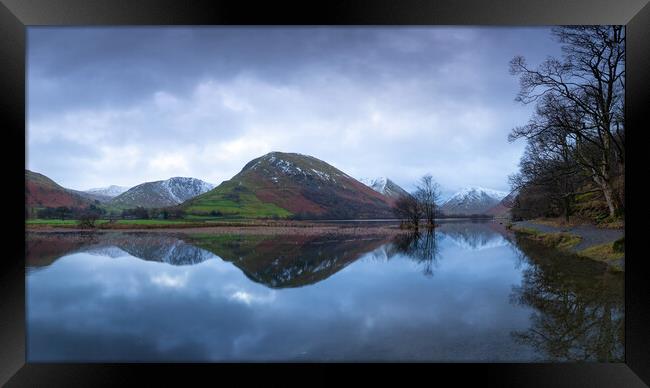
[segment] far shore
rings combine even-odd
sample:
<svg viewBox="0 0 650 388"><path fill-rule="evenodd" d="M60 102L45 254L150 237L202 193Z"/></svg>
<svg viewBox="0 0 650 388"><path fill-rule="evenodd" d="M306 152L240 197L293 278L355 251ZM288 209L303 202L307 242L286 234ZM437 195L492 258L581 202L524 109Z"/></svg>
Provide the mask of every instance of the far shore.
<svg viewBox="0 0 650 388"><path fill-rule="evenodd" d="M228 234L251 235L326 235L326 234L368 236L379 235L393 235L413 232L406 229L400 229L398 225L331 225L312 223L301 223L303 224L249 225L190 226L176 227L171 226L163 227L136 227L102 228L50 227L39 226L26 228L27 233L69 233L73 232L84 233L146 232L153 233L188 234L205 234L224 235Z"/></svg>
<svg viewBox="0 0 650 388"><path fill-rule="evenodd" d="M237 234L276 235L280 234L311 235L333 233L340 234L373 235L399 234L413 232L413 229L400 229L400 220L392 219L366 219L332 220L221 220L205 221L183 220L119 220L111 223L106 220L99 220L94 228L80 227L75 220L29 220L25 226L26 232L60 233L65 232L144 232L179 233ZM464 218L443 218L437 222L475 221L478 219ZM423 224L420 231L427 230ZM478 221L492 221L486 218Z"/></svg>

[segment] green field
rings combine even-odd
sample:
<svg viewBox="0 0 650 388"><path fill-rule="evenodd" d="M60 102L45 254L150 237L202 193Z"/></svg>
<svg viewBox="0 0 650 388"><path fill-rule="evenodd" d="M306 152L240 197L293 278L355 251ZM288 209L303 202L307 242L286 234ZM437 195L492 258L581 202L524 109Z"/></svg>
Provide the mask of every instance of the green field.
<svg viewBox="0 0 650 388"><path fill-rule="evenodd" d="M270 218L272 217L285 218L292 215L292 213L272 203L265 203L259 200L255 194L245 187L238 186L233 182L225 182L217 188L191 200L184 208L189 214L208 216L212 211L221 213L223 217L230 218Z"/></svg>
<svg viewBox="0 0 650 388"><path fill-rule="evenodd" d="M73 226L77 224L77 220L68 220L46 219L30 219L26 221L26 225L38 225L61 226ZM97 222L107 222L103 220Z"/></svg>

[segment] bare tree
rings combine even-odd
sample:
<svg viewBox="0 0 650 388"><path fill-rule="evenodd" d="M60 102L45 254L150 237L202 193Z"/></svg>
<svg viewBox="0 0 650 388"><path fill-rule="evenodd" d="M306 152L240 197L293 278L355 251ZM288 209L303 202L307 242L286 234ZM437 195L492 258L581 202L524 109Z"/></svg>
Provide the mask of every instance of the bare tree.
<svg viewBox="0 0 650 388"><path fill-rule="evenodd" d="M420 179L416 189L415 196L421 207L424 219L428 228L433 228L435 225L435 220L436 208L440 198L440 187L438 183L434 181L433 177L429 173Z"/></svg>
<svg viewBox="0 0 650 388"><path fill-rule="evenodd" d="M608 207L610 216L616 216L623 204L620 180L624 178L624 130L623 111L625 80L625 31L623 26L566 26L554 28L553 33L559 42L563 44L563 59L549 58L536 69L531 69L520 55L511 61L511 74L520 76L520 91L516 100L526 104L538 102L538 109L528 125L514 130L510 139L524 137L530 139L545 133L559 131L567 136L576 161L602 192Z"/></svg>
<svg viewBox="0 0 650 388"><path fill-rule="evenodd" d="M416 232L419 228L419 224L423 214L422 209L418 200L414 196L410 195L404 195L399 198L396 201L393 208L394 213L398 218L402 219L403 223L410 225Z"/></svg>
<svg viewBox="0 0 650 388"><path fill-rule="evenodd" d="M580 172L580 168L575 159L575 145L566 131L560 127L553 130L539 132L536 136L529 138L524 154L520 160L520 172L511 178L511 183L515 189L519 189L523 197L535 196L542 199L542 203L536 204L529 201L532 205L542 209L547 205L561 210L556 212L564 215L567 223L572 212L573 203L576 195L588 192L579 190L585 183ZM534 124L529 124L530 129L532 132ZM537 210L536 215L540 215Z"/></svg>

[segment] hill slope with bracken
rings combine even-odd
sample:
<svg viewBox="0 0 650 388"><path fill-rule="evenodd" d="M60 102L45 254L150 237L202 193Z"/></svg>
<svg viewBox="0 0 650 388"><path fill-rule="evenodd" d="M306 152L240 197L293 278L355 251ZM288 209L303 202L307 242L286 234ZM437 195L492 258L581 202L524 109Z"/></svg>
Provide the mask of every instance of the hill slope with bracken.
<svg viewBox="0 0 650 388"><path fill-rule="evenodd" d="M514 190L505 197L496 205L488 210L485 214L491 215L495 217L502 218L510 218L510 212L513 206L514 206L515 200L520 191Z"/></svg>
<svg viewBox="0 0 650 388"><path fill-rule="evenodd" d="M29 170L25 170L25 195L26 207L31 208L60 207L62 206L80 208L88 207L92 202L92 200L85 198L74 191L64 188L46 176Z"/></svg>
<svg viewBox="0 0 650 388"><path fill-rule="evenodd" d="M271 217L325 218L330 219L373 218L392 217L390 199L327 163L311 156L294 153L272 152L247 163L240 173L216 188L187 202L183 206L189 213L200 214L213 214L218 213L223 215L248 218Z"/></svg>

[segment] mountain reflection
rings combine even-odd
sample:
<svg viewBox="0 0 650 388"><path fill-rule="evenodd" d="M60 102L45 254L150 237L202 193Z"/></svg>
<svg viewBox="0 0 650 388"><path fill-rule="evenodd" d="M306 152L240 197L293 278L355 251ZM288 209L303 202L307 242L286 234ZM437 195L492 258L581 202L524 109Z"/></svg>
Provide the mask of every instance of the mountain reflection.
<svg viewBox="0 0 650 388"><path fill-rule="evenodd" d="M449 221L441 223L436 229L437 233L443 234L457 245L466 250L478 250L509 245L508 241L504 236L504 231L498 229L498 224L491 222L476 222L474 223Z"/></svg>
<svg viewBox="0 0 650 388"><path fill-rule="evenodd" d="M252 280L272 288L285 288L298 287L313 284L328 278L365 254L376 249L389 242L390 238L385 236L360 238L352 235L322 236L304 236L300 235L280 236L230 236L216 235L195 240L195 244L232 263L239 268Z"/></svg>
<svg viewBox="0 0 650 388"><path fill-rule="evenodd" d="M517 243L521 252L521 259L528 263L529 267L523 271L522 285L514 287L511 297L512 303L534 309L531 318L531 327L525 331L516 331L511 334L520 343L534 347L542 358L555 361L580 361L621 362L624 358L624 278L622 274L610 273L605 266L599 263L568 256L539 246L521 238Z"/></svg>
<svg viewBox="0 0 650 388"><path fill-rule="evenodd" d="M421 265L425 276L431 277L439 260L441 235L468 251L504 245L508 242L486 223L459 224L453 223L442 223L436 230L415 234L382 235L361 237L357 235L267 235L263 236L245 235L198 235L192 236L142 232L104 233L28 233L26 240L26 266L31 269L47 266L66 255L82 252L114 258L127 255L144 260L175 265L192 265L217 257L230 262L241 270L249 279L272 288L291 288L313 284L326 279L367 254L388 260L396 256L404 257Z"/></svg>
<svg viewBox="0 0 650 388"><path fill-rule="evenodd" d="M303 236L299 235L285 236L205 235L198 237L179 236L151 233L109 233L105 234L83 233L32 233L26 237L26 265L30 270L50 265L63 256L81 252L115 258L128 255L139 259L176 265L194 265L212 258L220 258L233 264L252 280L272 288L283 288L298 287L316 283L329 277L365 254L391 242L389 236L365 237L340 235L334 236Z"/></svg>
<svg viewBox="0 0 650 388"><path fill-rule="evenodd" d="M190 265L197 264L214 257L212 253L188 243L177 237L170 235L147 233L112 233L106 234L82 233L31 233L26 236L26 264L28 268L42 267L50 265L63 256L81 252L114 258L129 255L143 260L177 265Z"/></svg>

